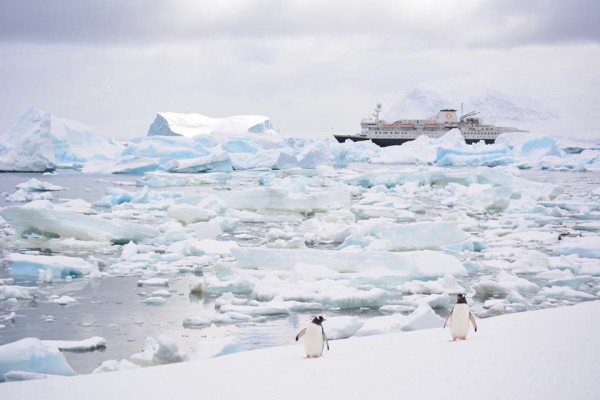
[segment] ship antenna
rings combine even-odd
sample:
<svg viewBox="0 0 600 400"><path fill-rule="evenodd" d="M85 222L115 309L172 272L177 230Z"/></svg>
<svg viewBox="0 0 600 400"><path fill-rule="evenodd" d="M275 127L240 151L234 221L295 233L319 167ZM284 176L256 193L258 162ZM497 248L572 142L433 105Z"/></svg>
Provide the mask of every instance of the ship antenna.
<svg viewBox="0 0 600 400"><path fill-rule="evenodd" d="M464 114L463 109L463 102L461 102L461 119Z"/></svg>

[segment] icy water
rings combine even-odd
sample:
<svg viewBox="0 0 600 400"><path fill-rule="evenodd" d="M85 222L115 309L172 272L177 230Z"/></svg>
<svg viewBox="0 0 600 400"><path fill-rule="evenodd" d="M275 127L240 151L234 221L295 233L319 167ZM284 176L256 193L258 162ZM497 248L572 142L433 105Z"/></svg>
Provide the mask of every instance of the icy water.
<svg viewBox="0 0 600 400"><path fill-rule="evenodd" d="M294 336L309 316L319 312L293 312L284 316L267 316L247 322L192 329L183 325L184 318L205 315L214 309L215 295L198 296L190 293L190 287L202 276L199 270L195 273L171 274L168 287L171 295L163 305L147 305L143 300L162 287L137 286L138 276L120 276L84 277L62 282L39 283L35 280L15 282L25 286L39 286L42 295L31 301L0 302L0 316L16 311L15 323L7 322L5 329L0 330L0 345L26 337L37 337L41 339L79 340L94 336L106 337L109 346L103 349L89 352L64 352L75 371L89 373L104 360L125 358L142 350L146 336L156 337L163 334L173 338L185 352L206 337L234 336L239 339L239 345L229 351L245 350L293 343ZM142 189L135 184L143 176L115 175L90 175L66 172L52 175L32 174L0 174L0 193L11 194L15 185L34 177L69 189L53 193L55 203L70 199L82 199L92 203L98 201L110 186L134 192ZM211 194L257 186L264 176L279 178L292 174L314 179L314 172L260 171L197 175L198 181L181 186L159 187L150 190L180 192L184 197ZM554 184L563 188L561 199L587 198L591 190L600 187L600 173L520 170L521 177L534 181ZM219 239L234 240L241 246L256 246L262 243L267 232L273 228L292 231L308 216L290 212L289 218L283 214L271 221L241 223L233 234L223 234ZM480 252L467 252L470 262L479 263L479 267L460 279L460 284L468 290L483 277L497 275L498 269L494 262L512 263L519 256ZM573 225L581 220L581 210L563 211L559 215L546 214L543 222L537 221L531 229L542 232L556 232L574 235ZM422 210L416 214L417 221L436 220L449 208L440 205L440 198L421 193L417 198ZM5 252L36 252L39 248L35 237L25 243L11 235L10 228L6 228L1 248ZM485 242L487 238L486 225L503 226L498 221L512 217L502 214L478 214L474 212L469 215L480 223L480 229L469 233ZM322 312L329 316L342 315L356 315L366 318L385 314L374 307L360 307L344 309L328 307ZM545 302L533 297L523 303L530 309L573 303L581 300L552 300ZM76 303L63 307L45 300L50 294L60 295L65 294L77 299ZM514 246L551 255L552 247L538 241ZM113 246L108 251L94 255L109 265L120 254L121 246ZM533 272L519 275L543 288L548 281ZM394 294L388 304L403 306L404 294L391 290ZM374 165L353 165L348 176L359 171L382 168ZM598 293L598 278L589 278L586 293ZM492 315L482 302L474 305L481 317ZM1 263L0 278L10 278L9 263ZM317 243L308 245L317 248L334 248L340 243ZM18 204L6 202L3 194L0 200L1 207ZM400 166L385 166L391 172L405 168ZM353 194L352 203L358 204L361 194ZM435 310L444 315L448 311L441 307ZM46 316L54 316L53 322L45 322ZM591 210L591 220L599 217ZM83 255L67 251L65 255ZM95 207L100 211L106 211L106 207ZM346 172L340 171L340 180Z"/></svg>

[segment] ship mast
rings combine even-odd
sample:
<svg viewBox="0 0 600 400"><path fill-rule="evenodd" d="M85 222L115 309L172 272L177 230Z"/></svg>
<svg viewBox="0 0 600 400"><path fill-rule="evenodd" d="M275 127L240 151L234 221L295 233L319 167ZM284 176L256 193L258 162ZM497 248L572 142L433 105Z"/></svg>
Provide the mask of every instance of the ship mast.
<svg viewBox="0 0 600 400"><path fill-rule="evenodd" d="M379 123L380 119L379 120L379 115L381 111L382 107L380 103L379 102L376 106L375 111L373 115L375 118L375 122L378 123Z"/></svg>

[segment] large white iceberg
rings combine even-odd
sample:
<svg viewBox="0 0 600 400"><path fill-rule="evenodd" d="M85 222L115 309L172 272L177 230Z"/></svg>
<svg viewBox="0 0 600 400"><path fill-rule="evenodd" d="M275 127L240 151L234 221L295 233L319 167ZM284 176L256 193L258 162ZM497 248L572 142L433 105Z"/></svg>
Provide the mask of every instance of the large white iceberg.
<svg viewBox="0 0 600 400"><path fill-rule="evenodd" d="M21 118L17 125L10 131L1 137L0 144L0 171L45 171L63 167L77 167L96 156L106 158L115 157L122 148L117 142L103 138L97 135L87 126L77 121L59 118L35 108L31 108Z"/></svg>
<svg viewBox="0 0 600 400"><path fill-rule="evenodd" d="M158 114L148 130L148 136L179 136L192 137L200 135L210 135L212 134L223 135L266 134L271 135L279 134L278 130L274 127L271 121L268 117L257 115L243 115L220 118L213 118L197 113L185 114L170 112L162 112Z"/></svg>

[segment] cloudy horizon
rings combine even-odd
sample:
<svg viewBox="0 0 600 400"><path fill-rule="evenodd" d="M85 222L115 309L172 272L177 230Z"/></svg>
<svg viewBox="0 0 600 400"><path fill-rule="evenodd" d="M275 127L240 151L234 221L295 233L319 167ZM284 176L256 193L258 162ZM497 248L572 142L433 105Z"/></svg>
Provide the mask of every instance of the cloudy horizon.
<svg viewBox="0 0 600 400"><path fill-rule="evenodd" d="M267 114L284 134L313 136L355 131L362 116L366 115L377 101L390 106L406 91L429 82L469 82L465 95L476 86L516 96L530 97L560 112L563 126L572 127L582 136L599 137L593 123L579 123L586 118L598 122L600 53L600 3L591 1L469 1L457 3L439 2L326 2L293 1L282 3L235 1L208 5L200 2L142 2L12 1L0 0L0 102L0 133L6 132L31 105L62 117L80 120L102 135L124 139L145 134L157 111L196 112L215 117L240 114Z"/></svg>

